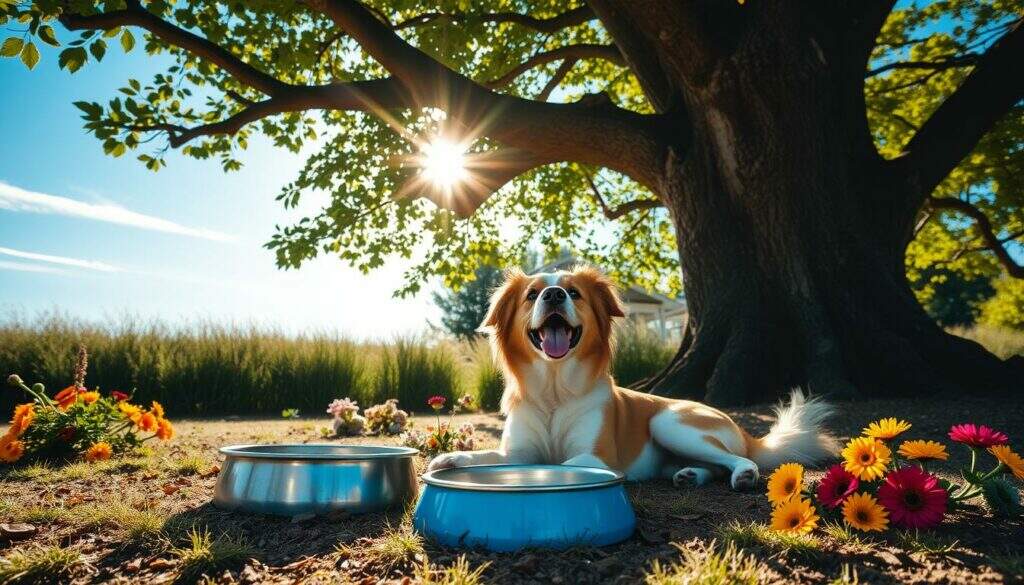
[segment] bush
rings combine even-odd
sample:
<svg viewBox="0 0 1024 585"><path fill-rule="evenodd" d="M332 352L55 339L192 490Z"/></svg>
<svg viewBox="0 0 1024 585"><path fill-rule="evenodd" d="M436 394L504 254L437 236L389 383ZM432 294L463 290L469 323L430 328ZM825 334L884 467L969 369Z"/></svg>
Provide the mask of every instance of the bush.
<svg viewBox="0 0 1024 585"><path fill-rule="evenodd" d="M1024 331L1020 331L1003 327L984 325L978 325L971 327L955 327L948 330L953 334L970 339L980 344L992 353L1003 359L1016 355L1024 355Z"/></svg>
<svg viewBox="0 0 1024 585"><path fill-rule="evenodd" d="M629 387L639 380L657 373L668 364L675 352L676 344L663 341L649 329L632 324L624 324L617 328L616 336L617 342L612 361L612 372L618 385Z"/></svg>
<svg viewBox="0 0 1024 585"><path fill-rule="evenodd" d="M500 409L501 400L505 385L501 370L495 363L489 343L483 340L476 340L469 344L470 357L473 367L473 384L478 407L485 411L496 411Z"/></svg>

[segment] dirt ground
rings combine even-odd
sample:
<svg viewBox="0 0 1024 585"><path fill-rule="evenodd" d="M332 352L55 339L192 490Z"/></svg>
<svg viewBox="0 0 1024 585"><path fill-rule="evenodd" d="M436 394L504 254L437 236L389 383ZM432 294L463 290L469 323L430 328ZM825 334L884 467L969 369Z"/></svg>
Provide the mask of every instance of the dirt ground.
<svg viewBox="0 0 1024 585"><path fill-rule="evenodd" d="M217 448L225 444L264 442L320 442L325 420L179 421L177 437L168 445L156 445L152 452L95 465L77 464L62 466L18 465L0 471L0 516L3 522L30 524L34 533L1 544L0 582L100 582L123 583L192 582L360 583L425 581L451 583L658 583L685 582L697 575L718 576L701 582L874 583L987 583L1024 582L1024 520L995 520L983 507L954 514L935 532L915 534L890 531L880 536L819 529L810 539L777 539L763 529L771 511L762 486L754 493L734 493L724 484L677 490L666 480L628 486L640 523L634 536L620 545L555 552L530 550L505 555L443 548L412 534L402 512L315 518L280 518L224 512L210 505L218 462ZM1024 401L994 403L968 398L954 402L880 401L841 404L832 428L843 438L858 434L866 423L883 416L898 416L914 422L908 438L944 439L950 424L967 421L988 424L1006 432L1024 448ZM765 431L771 420L768 406L728 411L754 434ZM503 421L496 415L458 416L476 423L483 448L496 443ZM744 551L740 556L723 554L729 543ZM950 445L954 459L964 457L966 450ZM663 568L677 565L673 571L653 570L655 561ZM355 442L382 442L375 437ZM417 458L419 472L426 460Z"/></svg>

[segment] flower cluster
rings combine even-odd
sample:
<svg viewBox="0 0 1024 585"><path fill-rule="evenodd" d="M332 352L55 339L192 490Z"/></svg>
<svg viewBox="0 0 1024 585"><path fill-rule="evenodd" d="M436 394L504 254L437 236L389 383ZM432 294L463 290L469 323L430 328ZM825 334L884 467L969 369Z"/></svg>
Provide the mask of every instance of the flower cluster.
<svg viewBox="0 0 1024 585"><path fill-rule="evenodd" d="M804 534L814 530L820 519L819 514L841 520L854 529L865 531L882 531L892 526L907 529L927 529L939 525L950 508L983 496L992 512L1002 515L1018 515L1021 511L1017 489L1003 477L1007 472L1024 481L1024 459L1008 446L1009 439L1005 434L982 425L964 424L952 426L948 436L951 440L966 445L971 451L971 466L961 470L963 485L952 484L928 472L928 464L949 460L945 445L932 440L905 440L893 451L889 442L910 429L911 423L889 417L870 424L860 437L850 440L841 453L843 461L830 467L816 486L804 487L804 467L796 463L784 463L771 474L767 486L767 496L773 507L771 526L773 530L795 534ZM986 449L996 460L996 466L985 474L976 470L977 456L980 449Z"/></svg>
<svg viewBox="0 0 1024 585"><path fill-rule="evenodd" d="M448 421L440 421L440 412L444 407L447 401L443 396L433 396L427 400L427 404L436 412L437 424L426 426L425 432L411 428L401 435L403 445L418 449L424 456L432 456L442 453L454 451L467 451L475 449L475 427L470 423L464 423L455 428L453 421L454 415L460 411L473 409L473 397L466 394L455 401Z"/></svg>
<svg viewBox="0 0 1024 585"><path fill-rule="evenodd" d="M408 413L398 408L398 399L389 399L384 403L365 409L365 414L367 421L367 430L370 434L397 435L403 432L408 425Z"/></svg>
<svg viewBox="0 0 1024 585"><path fill-rule="evenodd" d="M335 436L356 436L361 435L364 431L366 423L366 419L362 416L358 414L359 408L358 403L346 397L343 399L336 399L331 402L325 412L333 416L333 427Z"/></svg>
<svg viewBox="0 0 1024 585"><path fill-rule="evenodd" d="M32 400L15 407L9 430L0 440L0 462L13 463L25 457L65 459L81 457L88 461L108 460L113 453L122 452L135 448L150 439L170 440L174 435L173 425L166 419L163 407L154 400L148 410L131 403L131 395L116 390L104 397L98 389L88 390L84 382L87 365L87 355L83 347L80 351L73 383L51 397L47 395L44 385L37 383L28 387L17 374L8 376L8 384L25 392Z"/></svg>

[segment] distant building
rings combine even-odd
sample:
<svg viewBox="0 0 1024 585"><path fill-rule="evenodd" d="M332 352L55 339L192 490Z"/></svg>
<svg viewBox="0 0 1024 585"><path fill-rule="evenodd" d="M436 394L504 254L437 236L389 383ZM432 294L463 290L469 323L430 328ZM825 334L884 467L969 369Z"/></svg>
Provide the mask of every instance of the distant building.
<svg viewBox="0 0 1024 585"><path fill-rule="evenodd" d="M627 309L627 321L652 330L664 340L680 340L687 316L687 306L684 298L673 299L631 284L629 287L620 290L622 299ZM586 263L570 255L541 266L528 272L532 274L567 270L576 265Z"/></svg>

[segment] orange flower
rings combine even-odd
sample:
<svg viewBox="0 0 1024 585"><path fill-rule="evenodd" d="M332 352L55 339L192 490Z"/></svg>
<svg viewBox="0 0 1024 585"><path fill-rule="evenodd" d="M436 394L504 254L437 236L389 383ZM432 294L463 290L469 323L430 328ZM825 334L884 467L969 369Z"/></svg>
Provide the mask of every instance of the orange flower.
<svg viewBox="0 0 1024 585"><path fill-rule="evenodd" d="M78 396L84 390L76 385L71 385L62 390L55 395L53 399L56 401L61 410L65 410L77 400Z"/></svg>
<svg viewBox="0 0 1024 585"><path fill-rule="evenodd" d="M80 394L81 400L86 404L91 404L97 401L100 397L99 392L93 391L85 392Z"/></svg>
<svg viewBox="0 0 1024 585"><path fill-rule="evenodd" d="M23 456L24 452L24 445L20 440L16 440L14 436L9 433L0 439L0 461L11 463L15 462Z"/></svg>
<svg viewBox="0 0 1024 585"><path fill-rule="evenodd" d="M151 411L158 419L162 419L165 417L165 413L164 409L160 403L156 401L152 401Z"/></svg>
<svg viewBox="0 0 1024 585"><path fill-rule="evenodd" d="M137 424L142 415L141 409L137 406L131 404L126 401L122 401L118 403L118 408L125 418L131 420Z"/></svg>
<svg viewBox="0 0 1024 585"><path fill-rule="evenodd" d="M162 419L158 419L157 425L156 436L161 440L170 440L174 435L174 429L170 422L166 419L160 418Z"/></svg>
<svg viewBox="0 0 1024 585"><path fill-rule="evenodd" d="M110 444L106 442L97 442L90 447L85 454L86 461L93 462L110 459L112 452L112 448Z"/></svg>
<svg viewBox="0 0 1024 585"><path fill-rule="evenodd" d="M33 421L35 416L34 407L33 403L27 403L16 406L11 424L11 432L19 436L30 426Z"/></svg>
<svg viewBox="0 0 1024 585"><path fill-rule="evenodd" d="M151 412L145 412L135 422L138 427L139 428L144 431L151 432L157 430L158 420Z"/></svg>

